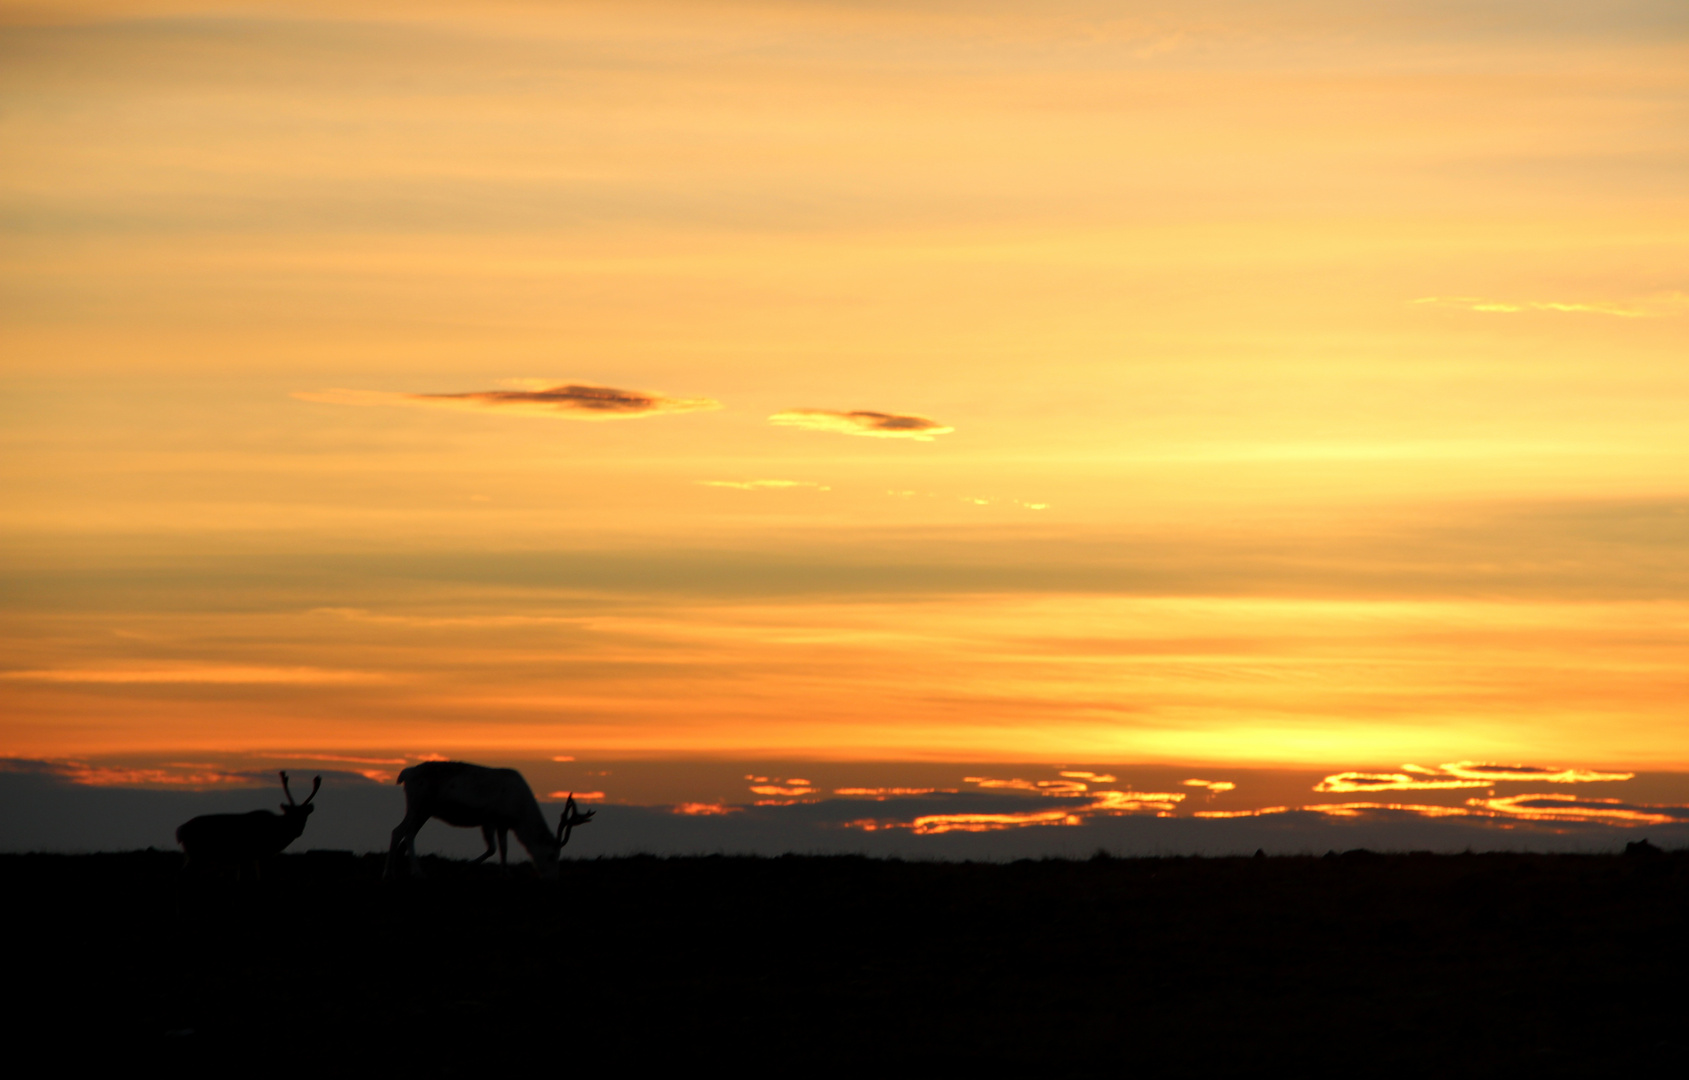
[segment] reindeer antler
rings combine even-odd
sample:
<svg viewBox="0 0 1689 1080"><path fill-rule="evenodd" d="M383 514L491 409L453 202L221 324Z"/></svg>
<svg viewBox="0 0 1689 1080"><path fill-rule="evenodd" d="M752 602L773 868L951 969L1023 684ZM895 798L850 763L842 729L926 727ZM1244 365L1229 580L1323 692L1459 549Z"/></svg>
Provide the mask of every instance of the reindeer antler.
<svg viewBox="0 0 1689 1080"><path fill-rule="evenodd" d="M568 833L572 831L569 826L569 820L572 815L574 804L571 791L568 796L564 810L559 820L557 835L557 843L560 848L568 843Z"/></svg>
<svg viewBox="0 0 1689 1080"><path fill-rule="evenodd" d="M303 803L297 803L291 793L287 773L283 770L279 775L290 805L309 805L314 798L321 786L322 779L319 775L314 778L311 793Z"/></svg>
<svg viewBox="0 0 1689 1080"><path fill-rule="evenodd" d="M584 814L579 813L571 792L567 797L565 807L558 826L557 841L559 848L566 846L575 826L589 823L597 811L589 811Z"/></svg>

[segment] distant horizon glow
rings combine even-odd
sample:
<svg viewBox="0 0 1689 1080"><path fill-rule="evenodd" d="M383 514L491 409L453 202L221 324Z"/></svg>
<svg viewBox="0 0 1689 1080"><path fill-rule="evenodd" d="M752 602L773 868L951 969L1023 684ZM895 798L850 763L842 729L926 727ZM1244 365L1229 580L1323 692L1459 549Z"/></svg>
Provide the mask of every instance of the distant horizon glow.
<svg viewBox="0 0 1689 1080"><path fill-rule="evenodd" d="M634 852L680 843L679 853L742 849L850 852L870 840L888 852L941 854L941 838L980 837L982 857L1022 833L1034 851L1066 850L1068 836L1127 853L1161 853L1197 838L1172 830L1200 827L1203 847L1238 845L1223 829L1267 829L1247 843L1295 851L1339 822L1416 850L1429 846L1600 849L1650 828L1661 842L1689 839L1689 773L1603 774L1588 770L1512 765L1513 774L1482 790L1416 789L1414 801L1354 798L1335 775L1306 770L1242 769L1199 787L1178 779L1177 767L1113 764L1104 771L1022 763L995 775L981 775L962 763L854 762L808 763L803 777L786 770L744 773L738 761L543 760L500 758L492 762L521 770L548 816L570 798L612 812L581 853ZM342 843L376 850L405 804L395 770L272 753L141 765L0 758L0 785L28 784L32 801L75 804L89 793L173 794L237 807L274 799L279 766L323 776L321 804ZM661 823L698 819L705 830L689 840L662 839ZM473 830L436 830L434 843L454 851ZM1544 791L1542 776L1570 776L1580 791ZM1459 828L1456 834L1418 835L1413 830L1440 825ZM16 846L26 831L12 825L0 842ZM1092 779L1078 782L1062 774L1088 772Z"/></svg>

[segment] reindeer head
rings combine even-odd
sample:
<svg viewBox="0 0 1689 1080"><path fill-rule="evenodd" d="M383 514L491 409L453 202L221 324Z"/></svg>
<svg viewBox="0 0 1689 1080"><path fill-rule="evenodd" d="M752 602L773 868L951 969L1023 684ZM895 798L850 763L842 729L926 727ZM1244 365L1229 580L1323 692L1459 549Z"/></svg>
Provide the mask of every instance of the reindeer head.
<svg viewBox="0 0 1689 1080"><path fill-rule="evenodd" d="M579 812L571 793L567 798L564 810L559 822L556 838L556 843L559 850L567 844L574 827L589 823L596 813L595 809L584 813Z"/></svg>
<svg viewBox="0 0 1689 1080"><path fill-rule="evenodd" d="M315 809L311 804L321 785L321 775L315 777L311 793L303 803L296 803L289 787L287 772L281 771L280 778L289 803L280 807L284 817L297 817L301 821Z"/></svg>

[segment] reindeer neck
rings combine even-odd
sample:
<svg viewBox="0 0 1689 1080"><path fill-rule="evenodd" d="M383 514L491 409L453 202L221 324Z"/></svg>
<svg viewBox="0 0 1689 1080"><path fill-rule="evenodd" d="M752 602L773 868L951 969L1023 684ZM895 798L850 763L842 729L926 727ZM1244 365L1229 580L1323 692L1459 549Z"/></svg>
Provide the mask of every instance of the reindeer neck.
<svg viewBox="0 0 1689 1080"><path fill-rule="evenodd" d="M308 815L304 814L282 814L278 832L291 839L295 839L301 836L306 827Z"/></svg>

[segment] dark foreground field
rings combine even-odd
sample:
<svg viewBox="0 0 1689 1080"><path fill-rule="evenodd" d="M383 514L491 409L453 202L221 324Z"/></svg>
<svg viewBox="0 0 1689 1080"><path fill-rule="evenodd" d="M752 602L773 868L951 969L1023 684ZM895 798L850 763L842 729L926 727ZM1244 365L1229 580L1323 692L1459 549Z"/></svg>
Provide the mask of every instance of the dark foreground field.
<svg viewBox="0 0 1689 1080"><path fill-rule="evenodd" d="M720 1062L749 1077L965 1067L1081 1075L1293 1065L1315 1073L1466 1075L1684 1065L1689 934L1689 853L1620 856L1347 854L1321 858L1109 859L992 864L916 863L841 857L618 859L566 863L561 886L487 868L430 860L426 881L382 884L378 858L313 852L274 860L261 883L181 879L175 854L0 857L13 923L7 984L27 999L13 1043L56 1047L66 1064L103 1055L245 1073L271 1068L299 1076L393 1068L428 1076L501 1069L647 1071L654 1066Z"/></svg>

